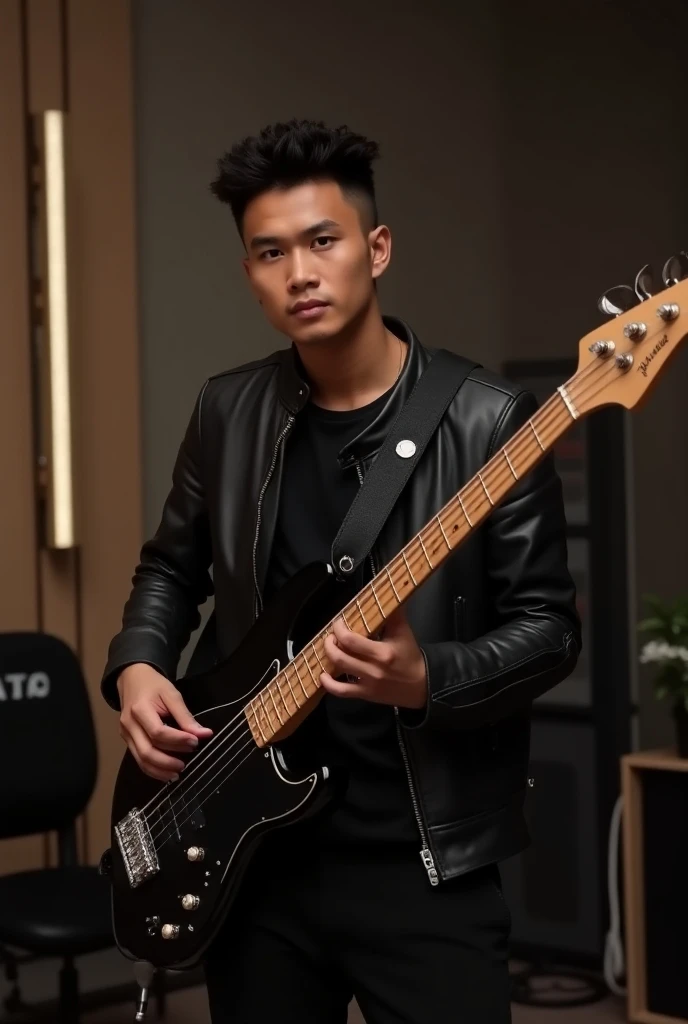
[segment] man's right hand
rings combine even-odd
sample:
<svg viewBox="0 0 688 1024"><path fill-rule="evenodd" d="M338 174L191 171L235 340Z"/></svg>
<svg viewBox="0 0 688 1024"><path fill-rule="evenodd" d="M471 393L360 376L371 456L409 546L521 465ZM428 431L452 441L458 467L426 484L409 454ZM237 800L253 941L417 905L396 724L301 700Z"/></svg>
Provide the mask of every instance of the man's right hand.
<svg viewBox="0 0 688 1024"><path fill-rule="evenodd" d="M178 689L167 679L148 664L138 663L129 666L122 671L117 682L121 708L120 733L138 764L145 773L160 781L176 780L185 763L169 754L193 751L198 745L198 741L212 736L212 730L199 725L188 710ZM172 717L180 728L176 729L164 724L162 719Z"/></svg>

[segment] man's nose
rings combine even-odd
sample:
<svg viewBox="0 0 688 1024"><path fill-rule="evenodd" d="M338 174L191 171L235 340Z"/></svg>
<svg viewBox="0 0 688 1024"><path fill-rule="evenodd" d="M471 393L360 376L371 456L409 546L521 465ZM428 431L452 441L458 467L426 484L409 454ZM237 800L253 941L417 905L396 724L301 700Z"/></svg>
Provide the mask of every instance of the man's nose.
<svg viewBox="0 0 688 1024"><path fill-rule="evenodd" d="M288 281L288 289L293 292L301 291L309 287L317 287L319 283L319 277L309 253L295 251L291 254L290 271Z"/></svg>

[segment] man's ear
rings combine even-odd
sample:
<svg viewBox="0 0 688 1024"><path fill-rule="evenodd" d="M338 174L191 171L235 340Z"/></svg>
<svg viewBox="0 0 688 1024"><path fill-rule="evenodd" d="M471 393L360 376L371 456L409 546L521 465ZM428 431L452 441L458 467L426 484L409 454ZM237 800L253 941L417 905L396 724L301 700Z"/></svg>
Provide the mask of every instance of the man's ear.
<svg viewBox="0 0 688 1024"><path fill-rule="evenodd" d="M371 257L371 268L373 279L376 280L384 273L388 266L391 258L391 233L389 229L386 225L379 225L368 234L368 241Z"/></svg>

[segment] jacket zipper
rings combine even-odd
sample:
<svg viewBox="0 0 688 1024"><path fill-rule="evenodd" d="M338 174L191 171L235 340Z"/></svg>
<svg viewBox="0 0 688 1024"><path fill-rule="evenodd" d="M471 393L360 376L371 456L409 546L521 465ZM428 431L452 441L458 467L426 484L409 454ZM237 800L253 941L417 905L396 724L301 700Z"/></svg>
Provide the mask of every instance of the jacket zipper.
<svg viewBox="0 0 688 1024"><path fill-rule="evenodd" d="M397 738L404 765L415 818L422 844L420 852L421 860L426 871L431 885L436 887L439 883L439 875L436 868L432 851L429 844L426 828L420 811L420 807L416 792L408 754L399 723L399 708L394 705L395 722ZM355 463L360 487L363 483L363 474L359 462ZM377 574L373 553L369 555L372 572L374 579Z"/></svg>
<svg viewBox="0 0 688 1024"><path fill-rule="evenodd" d="M415 816L422 843L420 854L421 859L427 873L431 886L439 885L439 877L429 843L427 834L420 810L419 803L416 794L408 754L399 723L399 710L395 705L394 709L398 741L405 767Z"/></svg>
<svg viewBox="0 0 688 1024"><path fill-rule="evenodd" d="M270 465L259 495L257 511L256 527L253 548L253 568L255 592L254 613L254 621L263 609L263 604L258 581L257 568L257 549L262 513L262 505L265 493L272 477L275 467L280 446L282 442L291 429L295 420L294 416L290 415L285 426L279 435L275 444Z"/></svg>

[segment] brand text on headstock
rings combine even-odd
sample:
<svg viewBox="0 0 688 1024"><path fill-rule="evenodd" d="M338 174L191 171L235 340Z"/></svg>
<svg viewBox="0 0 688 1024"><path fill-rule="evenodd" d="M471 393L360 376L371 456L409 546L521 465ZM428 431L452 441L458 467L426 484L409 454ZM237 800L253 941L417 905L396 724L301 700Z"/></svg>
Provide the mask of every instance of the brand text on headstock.
<svg viewBox="0 0 688 1024"><path fill-rule="evenodd" d="M653 359L668 342L668 336L664 334L647 356L638 365L637 370L642 373L643 377L647 377L647 371L650 364Z"/></svg>

